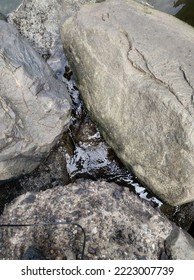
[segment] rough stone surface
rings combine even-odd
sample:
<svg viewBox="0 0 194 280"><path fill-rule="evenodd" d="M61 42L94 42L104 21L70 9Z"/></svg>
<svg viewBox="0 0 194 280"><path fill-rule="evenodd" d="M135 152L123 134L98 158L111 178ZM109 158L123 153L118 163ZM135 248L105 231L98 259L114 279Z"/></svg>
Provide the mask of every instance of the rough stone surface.
<svg viewBox="0 0 194 280"><path fill-rule="evenodd" d="M52 222L65 220L69 222L77 223L84 228L86 235L86 246L84 259L159 259L164 251L164 241L172 231L173 226L165 216L161 215L159 211L142 201L127 188L121 187L113 183L85 181L79 180L76 182L63 187L58 187L37 193L27 193L19 197L5 208L4 212L0 219L0 224L13 223L33 223ZM0 228L0 259L21 259L28 248L33 247L40 251L48 259L75 259L79 257L83 246L83 234L79 227L67 225L63 226L32 227L22 228Z"/></svg>
<svg viewBox="0 0 194 280"><path fill-rule="evenodd" d="M78 10L83 4L91 2L95 3L95 0L29 0L25 0L17 9L8 15L8 22L16 26L20 33L47 62L51 67L59 78L62 74L61 72L64 68L66 63L66 59L64 55L63 48L61 41L60 32L60 27L62 22Z"/></svg>
<svg viewBox="0 0 194 280"><path fill-rule="evenodd" d="M166 252L167 252L170 259L189 260L194 260L194 239L186 232L177 227L172 231L172 232L165 242Z"/></svg>
<svg viewBox="0 0 194 280"><path fill-rule="evenodd" d="M62 133L66 130L70 119L71 107L71 102L65 85L54 78L53 73L49 67L25 41L20 36L17 30L12 26L4 21L0 21L0 93L0 180L6 180L29 172L39 165L41 159L49 153L51 149L57 142Z"/></svg>
<svg viewBox="0 0 194 280"><path fill-rule="evenodd" d="M193 55L194 35L193 28L171 16L132 1L124 0L119 1L113 0L107 1L97 4L84 5L79 12L64 23L62 30L62 34L65 50L76 77L79 88L86 105L91 115L99 125L106 140L126 166L132 170L141 181L162 199L172 205L182 204L194 200L194 106L193 98L194 88L194 64L192 59Z"/></svg>
<svg viewBox="0 0 194 280"><path fill-rule="evenodd" d="M62 4L60 0L27 0L22 2L18 9L14 11L8 15L8 22L16 26L20 33L33 47L47 62L54 71L56 76L59 77L62 75L61 70L65 67L66 59L64 54L60 36L60 26L61 20Z"/></svg>
<svg viewBox="0 0 194 280"><path fill-rule="evenodd" d="M8 15L8 22L14 24L20 32L25 39L27 39L31 44L39 53L43 54L48 55L54 51L57 43L60 37L59 32L60 12L61 6L60 1L56 0L47 0L43 1L35 0L26 0L28 1L23 1L21 5L14 11Z"/></svg>
<svg viewBox="0 0 194 280"><path fill-rule="evenodd" d="M63 20L65 20L69 17L76 13L78 11L79 11L82 6L83 5L93 3L95 3L99 0L62 0L62 5L64 12L63 16Z"/></svg>

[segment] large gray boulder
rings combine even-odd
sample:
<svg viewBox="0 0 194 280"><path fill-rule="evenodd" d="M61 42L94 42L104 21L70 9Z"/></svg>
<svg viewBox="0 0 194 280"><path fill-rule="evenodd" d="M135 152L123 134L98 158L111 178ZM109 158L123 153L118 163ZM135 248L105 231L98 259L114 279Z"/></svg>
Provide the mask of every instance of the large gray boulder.
<svg viewBox="0 0 194 280"><path fill-rule="evenodd" d="M70 99L65 85L54 78L52 70L48 66L37 54L30 45L27 44L20 36L17 30L12 26L4 21L0 21L0 121L0 180L6 180L31 171L38 165L43 157L47 156L51 149L57 142L63 132L67 129L70 118L71 108Z"/></svg>
<svg viewBox="0 0 194 280"><path fill-rule="evenodd" d="M99 125L103 136L126 166L131 169L138 178L157 195L163 200L172 205L182 204L194 200L194 104L193 100L194 88L194 62L192 58L194 54L194 29L173 17L133 1L121 0L122 1L108 0L98 4L84 5L77 14L65 21L62 30L62 35L65 51L76 77L79 88L86 105L91 115Z"/></svg>
<svg viewBox="0 0 194 280"><path fill-rule="evenodd" d="M0 224L28 224L48 222L65 221L81 225L85 231L86 237L86 245L84 259L159 259L165 253L164 242L171 232L174 227L168 219L159 213L159 211L142 201L127 188L124 188L113 183L102 182L98 181L96 182L80 180L76 182L63 187L61 186L41 192L35 193L27 193L19 197L5 208L4 212L0 219ZM33 247L41 251L47 259L75 259L81 253L83 246L83 232L76 226L67 225L51 226L44 227L0 228L0 259L20 259L29 247Z"/></svg>

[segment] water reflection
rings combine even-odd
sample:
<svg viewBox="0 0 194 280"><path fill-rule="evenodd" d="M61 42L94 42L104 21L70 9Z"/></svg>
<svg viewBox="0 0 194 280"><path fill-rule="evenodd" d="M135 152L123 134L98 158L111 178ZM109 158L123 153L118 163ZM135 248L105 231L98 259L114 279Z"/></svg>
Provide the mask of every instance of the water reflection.
<svg viewBox="0 0 194 280"><path fill-rule="evenodd" d="M22 1L23 0L0 0L0 12L4 14L6 14L12 11L12 10L17 8Z"/></svg>
<svg viewBox="0 0 194 280"><path fill-rule="evenodd" d="M147 4L148 3L154 7L154 8L166 13L173 15L182 20L193 26L194 26L194 0L175 0L177 1L171 0L147 0Z"/></svg>
<svg viewBox="0 0 194 280"><path fill-rule="evenodd" d="M193 26L194 26L194 1L192 0L179 0L173 5L176 7L180 5L183 5L182 9L177 13L176 14L175 16L180 19L184 21Z"/></svg>
<svg viewBox="0 0 194 280"><path fill-rule="evenodd" d="M185 4L186 3L181 3L177 5L176 4L177 1L171 0L148 0L146 1L156 9L161 11L172 15L176 15L181 9ZM181 2L183 2L182 0Z"/></svg>

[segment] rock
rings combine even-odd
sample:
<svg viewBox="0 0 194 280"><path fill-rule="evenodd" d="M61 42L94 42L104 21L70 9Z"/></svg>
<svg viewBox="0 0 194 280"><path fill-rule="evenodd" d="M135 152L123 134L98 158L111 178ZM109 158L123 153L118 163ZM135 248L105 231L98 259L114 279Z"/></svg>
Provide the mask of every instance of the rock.
<svg viewBox="0 0 194 280"><path fill-rule="evenodd" d="M29 191L36 191L45 190L45 189L54 187L58 185L65 185L69 183L70 181L69 175L67 171L67 165L64 154L65 153L64 148L64 144L61 140L52 150L47 158L43 161L41 161L40 165L32 172L28 175L26 175L19 179L20 187L22 188L23 192L23 193Z"/></svg>
<svg viewBox="0 0 194 280"><path fill-rule="evenodd" d="M8 15L8 22L14 24L23 36L40 54L49 55L49 52L53 53L52 52L56 46L57 42L60 38L59 29L60 14L59 14L61 7L58 0L48 0L44 1L32 0L26 0L28 1L23 1L19 8Z"/></svg>
<svg viewBox="0 0 194 280"><path fill-rule="evenodd" d="M194 202L193 202L179 206L171 206L163 204L161 205L160 209L165 215L167 217L178 226L187 231L189 231L191 227L194 220ZM190 234L194 237L194 232Z"/></svg>
<svg viewBox="0 0 194 280"><path fill-rule="evenodd" d="M45 258L38 249L31 247L29 247L22 257L21 259L24 260L45 260Z"/></svg>
<svg viewBox="0 0 194 280"><path fill-rule="evenodd" d="M166 240L165 243L166 251L170 259L177 260L194 260L194 240L188 233L177 227L176 227L169 236Z"/></svg>
<svg viewBox="0 0 194 280"><path fill-rule="evenodd" d="M61 76L61 70L65 67L66 59L64 55L63 48L60 37L60 31L59 27L61 20L60 14L62 10L61 1L57 0L26 0L28 1L23 1L19 8L8 15L8 22L16 26L19 31L22 35L33 47L47 62L55 72L57 76Z"/></svg>
<svg viewBox="0 0 194 280"><path fill-rule="evenodd" d="M72 17L66 20L62 29L62 38L65 51L77 80L78 86L90 114L97 123L105 139L125 165L136 175L143 184L164 201L172 205L180 205L194 200L194 104L193 100L194 88L194 63L192 59L194 53L193 49L194 39L193 28L171 16L132 1L123 0L119 1L113 0L96 4L85 5Z"/></svg>
<svg viewBox="0 0 194 280"><path fill-rule="evenodd" d="M24 0L19 8L8 15L8 22L16 26L22 35L33 47L47 62L56 74L60 79L63 73L61 73L64 69L67 62L63 50L63 48L60 36L60 26L63 21L68 17L77 11L80 7L82 5L89 2L95 2L95 0L41 0L43 1L35 0Z"/></svg>
<svg viewBox="0 0 194 280"><path fill-rule="evenodd" d="M1 180L7 180L30 172L37 167L43 157L48 155L52 147L56 144L63 132L67 129L70 118L71 108L71 102L65 85L54 78L53 73L46 63L40 58L30 45L27 44L19 35L18 31L12 26L4 21L0 21L0 73L1 77L0 82L0 122L1 126L0 133L0 176Z"/></svg>
<svg viewBox="0 0 194 280"><path fill-rule="evenodd" d="M5 208L4 212L0 219L0 224L14 223L21 224L40 223L47 222L54 223L57 221L65 221L78 224L85 230L86 238L86 245L84 259L159 259L162 251L164 251L164 241L170 234L174 226L169 220L155 209L140 199L126 188L119 186L114 183L109 183L102 181L87 181L79 180L64 187L60 186L42 192L34 193L27 193L17 198ZM42 252L46 259L77 259L83 248L83 233L78 226L70 225L48 226L44 227L0 228L0 259L21 259L30 246Z"/></svg>
<svg viewBox="0 0 194 280"><path fill-rule="evenodd" d="M65 20L69 17L76 13L78 11L79 11L82 6L83 5L93 3L95 3L99 0L62 0L62 4L63 10L64 11L62 16L63 18L63 20Z"/></svg>

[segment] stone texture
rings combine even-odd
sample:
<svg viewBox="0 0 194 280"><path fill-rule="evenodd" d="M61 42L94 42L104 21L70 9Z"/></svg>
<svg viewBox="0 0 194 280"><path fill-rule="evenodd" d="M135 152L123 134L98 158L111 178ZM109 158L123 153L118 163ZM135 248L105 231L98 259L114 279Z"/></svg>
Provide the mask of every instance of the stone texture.
<svg viewBox="0 0 194 280"><path fill-rule="evenodd" d="M186 232L185 232L180 228L176 227L172 232L165 242L166 251L171 260L172 259L177 260L175 259L184 260L194 260L194 239Z"/></svg>
<svg viewBox="0 0 194 280"><path fill-rule="evenodd" d="M57 42L60 38L59 31L60 13L61 7L60 1L56 0L45 0L41 1L37 0L26 0L28 1L23 1L19 8L8 15L8 22L14 24L20 32L25 39L28 40L33 47L37 51L42 54L49 55L50 51L51 53L55 50Z"/></svg>
<svg viewBox="0 0 194 280"><path fill-rule="evenodd" d="M84 228L86 235L86 246L84 259L160 259L162 252L164 252L164 241L171 233L173 226L166 217L162 215L155 209L140 199L126 188L114 184L101 181L92 182L88 181L79 180L76 182L63 187L62 186L36 193L27 193L17 198L5 208L4 212L0 219L0 224L13 223L33 223L52 222L65 220L69 222L77 223ZM28 248L33 247L40 251L47 259L75 259L79 256L83 246L83 234L79 227L68 225L64 226L57 226L17 228L0 228L0 259L21 259Z"/></svg>
<svg viewBox="0 0 194 280"><path fill-rule="evenodd" d="M17 9L8 15L8 22L16 26L20 33L47 62L54 71L57 77L61 79L64 72L64 69L67 62L63 51L63 47L61 42L60 31L60 27L63 21L77 11L83 4L91 2L95 3L95 0L29 0L25 0Z"/></svg>
<svg viewBox="0 0 194 280"><path fill-rule="evenodd" d="M65 21L62 30L62 34L65 51L77 80L80 91L87 107L91 115L99 125L105 139L125 165L149 188L162 199L172 205L178 205L194 200L194 108L193 98L194 88L194 64L192 59L193 55L194 35L193 28L171 16L132 1L124 0L119 1L113 0L108 0L102 3L86 5L76 14Z"/></svg>
<svg viewBox="0 0 194 280"><path fill-rule="evenodd" d="M5 180L22 175L31 171L39 164L41 159L47 156L62 134L67 128L69 123L71 110L71 102L65 85L54 78L53 73L49 67L25 41L20 36L17 30L12 26L4 21L0 21L0 93L0 179Z"/></svg>
<svg viewBox="0 0 194 280"><path fill-rule="evenodd" d="M76 13L78 11L79 11L82 6L83 5L93 3L95 3L99 0L62 0L62 5L64 13L62 16L63 18L63 20L65 20L69 17Z"/></svg>
<svg viewBox="0 0 194 280"><path fill-rule="evenodd" d="M53 70L58 78L61 78L62 74L62 70L65 67L66 59L64 54L60 36L60 27L61 20L62 4L60 0L27 0L23 1L19 8L8 15L8 22L16 26L20 33L32 46L47 62Z"/></svg>

